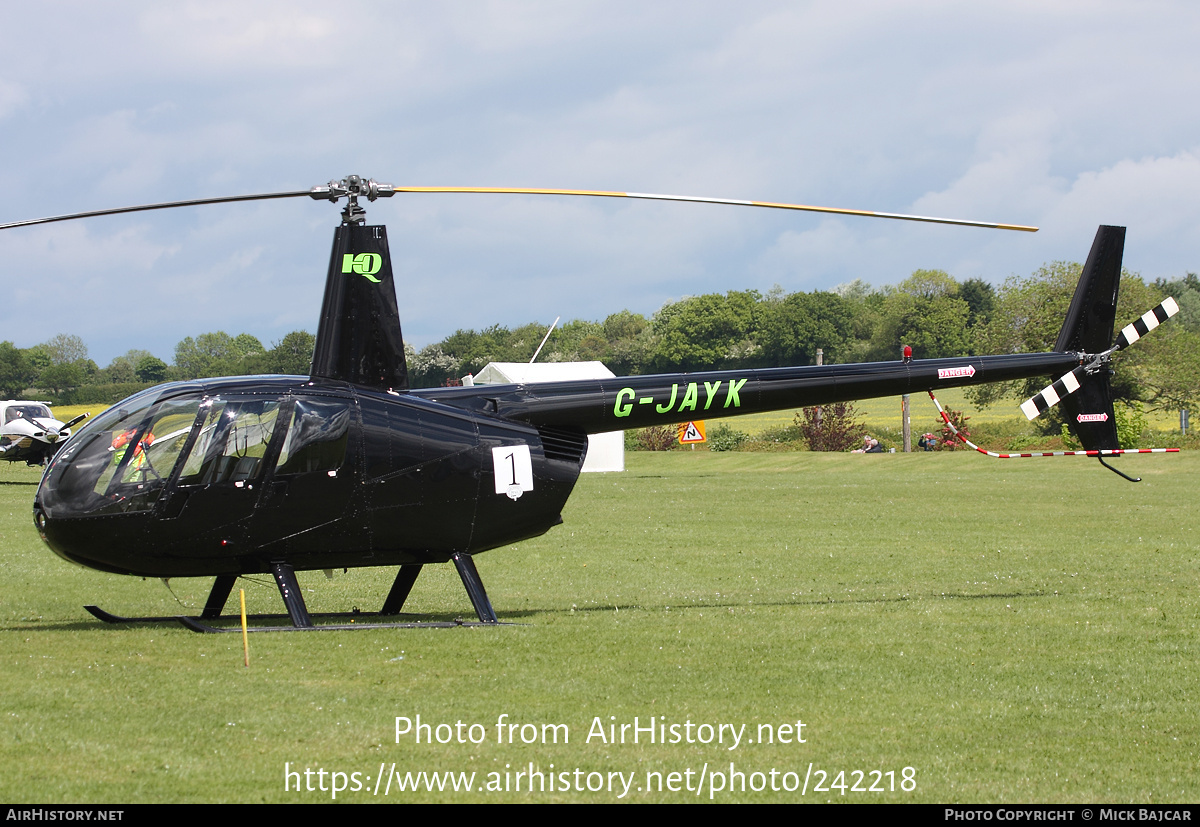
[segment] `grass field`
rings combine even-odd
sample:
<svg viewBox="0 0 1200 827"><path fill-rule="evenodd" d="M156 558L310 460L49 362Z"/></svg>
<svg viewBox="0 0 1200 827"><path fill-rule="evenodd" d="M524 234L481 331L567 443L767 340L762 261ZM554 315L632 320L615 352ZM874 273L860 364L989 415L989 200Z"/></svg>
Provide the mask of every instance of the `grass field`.
<svg viewBox="0 0 1200 827"><path fill-rule="evenodd" d="M0 542L6 562L0 613L0 799L9 802L320 802L332 793L285 791L285 764L328 786L316 771L355 773L365 790L340 792L338 801L615 801L622 791L511 791L517 771L568 772L568 784L633 773L626 802L720 801L1193 802L1200 798L1200 720L1197 716L1200 524L1196 493L1200 457L1188 453L1118 461L1146 481L1132 486L1083 458L999 461L963 454L874 455L629 453L625 474L583 476L559 526L544 537L477 558L504 627L259 635L250 639L251 668L243 668L240 635L196 635L172 624L119 629L96 622L80 608L90 602L125 615L196 612L210 583L142 581L75 568L52 555L36 536L29 514L38 471L0 465ZM666 743L607 743L587 738L593 723L634 723L746 725L741 744ZM393 573L360 569L327 581L319 572L300 575L311 609L377 608ZM498 782L500 791L371 794L381 763L390 770L475 773L475 788ZM472 615L452 568L442 565L422 574L407 608L439 618ZM395 735L395 718L420 716L423 724L481 724L482 743L431 744ZM565 724L570 743L497 744L497 719L517 724ZM250 611L279 611L279 596L266 577L244 582ZM819 771L864 788L895 784L896 792L815 791ZM808 793L770 791L775 785L809 783ZM759 743L760 725L770 726L777 743Z"/></svg>

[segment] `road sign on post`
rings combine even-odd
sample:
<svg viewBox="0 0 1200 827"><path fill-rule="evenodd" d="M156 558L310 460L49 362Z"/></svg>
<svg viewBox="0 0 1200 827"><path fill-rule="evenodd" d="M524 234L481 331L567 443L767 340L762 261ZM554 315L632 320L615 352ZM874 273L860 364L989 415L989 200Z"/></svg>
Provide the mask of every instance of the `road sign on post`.
<svg viewBox="0 0 1200 827"><path fill-rule="evenodd" d="M706 442L705 425L704 421L690 421L678 425L678 440L680 444L693 444Z"/></svg>

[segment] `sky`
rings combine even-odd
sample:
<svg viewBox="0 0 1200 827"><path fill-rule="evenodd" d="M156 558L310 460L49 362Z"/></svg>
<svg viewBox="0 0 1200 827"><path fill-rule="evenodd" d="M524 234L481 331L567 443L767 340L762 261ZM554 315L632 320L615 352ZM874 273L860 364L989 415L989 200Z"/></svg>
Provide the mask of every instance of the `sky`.
<svg viewBox="0 0 1200 827"><path fill-rule="evenodd" d="M932 267L998 284L1055 260L1083 261L1098 224L1127 225L1125 266L1149 280L1200 270L1200 4L1181 2L710 2L225 2L12 3L0 5L0 223L87 210L183 199L300 190L355 174L398 185L536 187L653 192L783 202L1038 225L1038 234L697 204L511 195L405 195L367 205L368 222L387 225L406 340L419 348L463 328L603 317L626 308L649 316L666 302L707 292L829 289L857 278L879 287ZM315 332L338 207L303 198L98 218L0 231L0 338L27 348L60 333L79 334L100 366L134 347L170 361L177 341L206 332L253 333L268 347L295 328Z"/></svg>

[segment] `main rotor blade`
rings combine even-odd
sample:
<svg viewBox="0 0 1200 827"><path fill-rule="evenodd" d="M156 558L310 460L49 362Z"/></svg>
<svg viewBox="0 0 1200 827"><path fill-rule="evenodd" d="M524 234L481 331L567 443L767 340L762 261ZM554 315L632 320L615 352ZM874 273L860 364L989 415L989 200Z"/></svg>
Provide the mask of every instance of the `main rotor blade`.
<svg viewBox="0 0 1200 827"><path fill-rule="evenodd" d="M179 201L91 211L0 224L0 230L18 227L50 223L85 218L189 206L247 201L268 200L306 196L311 198L312 190L302 191L230 196Z"/></svg>
<svg viewBox="0 0 1200 827"><path fill-rule="evenodd" d="M353 194L370 198L391 196L396 193L464 193L552 195L625 198L717 204L824 213L1030 232L1036 232L1039 228L1032 226L915 215L785 203L664 194L585 190L534 188L393 186L385 184L376 184L371 181L372 190L355 190ZM334 188L338 181L328 185L301 191L244 195L178 201L83 212L0 224L0 230L84 218L210 204L279 199L299 197L336 201L348 194L345 190Z"/></svg>
<svg viewBox="0 0 1200 827"><path fill-rule="evenodd" d="M393 191L397 193L479 193L583 196L693 202L837 214L955 225L1029 232L1036 232L1039 228L1032 226L872 211L784 203L664 194L606 191L528 188L393 186Z"/></svg>

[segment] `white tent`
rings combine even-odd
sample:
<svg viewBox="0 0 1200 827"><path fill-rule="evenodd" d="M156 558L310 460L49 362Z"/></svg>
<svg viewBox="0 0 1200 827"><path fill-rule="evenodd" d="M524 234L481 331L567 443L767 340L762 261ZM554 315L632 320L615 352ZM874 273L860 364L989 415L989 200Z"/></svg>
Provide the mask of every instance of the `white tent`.
<svg viewBox="0 0 1200 827"><path fill-rule="evenodd" d="M506 363L491 362L472 378L475 384L524 384L591 379L612 378L616 375L598 361L582 362ZM590 435L588 450L582 470L586 472L624 471L624 431L615 431L607 433Z"/></svg>

